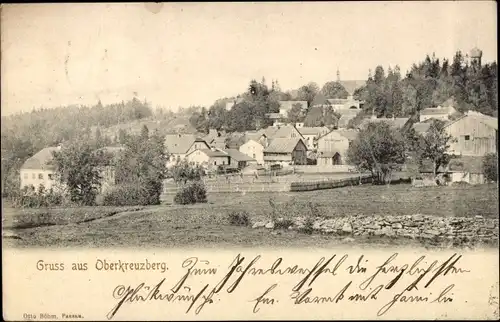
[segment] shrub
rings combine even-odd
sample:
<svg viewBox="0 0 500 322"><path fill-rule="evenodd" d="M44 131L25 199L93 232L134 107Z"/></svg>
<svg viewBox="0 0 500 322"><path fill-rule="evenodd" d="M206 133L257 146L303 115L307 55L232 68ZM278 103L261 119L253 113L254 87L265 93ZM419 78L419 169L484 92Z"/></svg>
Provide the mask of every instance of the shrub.
<svg viewBox="0 0 500 322"><path fill-rule="evenodd" d="M229 215L229 221L231 225L238 226L249 226L250 222L250 217L248 212L243 210L244 211L232 211Z"/></svg>
<svg viewBox="0 0 500 322"><path fill-rule="evenodd" d="M104 206L120 206L143 205L148 205L148 198L143 188L136 184L129 184L127 185L122 185L116 186L112 188L104 194L102 202Z"/></svg>
<svg viewBox="0 0 500 322"><path fill-rule="evenodd" d="M483 168L484 174L487 180L490 181L497 182L498 178L498 167L497 162L498 164L498 158L497 154L491 153L487 154L483 157Z"/></svg>
<svg viewBox="0 0 500 322"><path fill-rule="evenodd" d="M184 204L207 203L206 189L204 185L201 181L196 181L186 185L179 189L174 198L174 203L179 204L186 205Z"/></svg>
<svg viewBox="0 0 500 322"><path fill-rule="evenodd" d="M64 199L62 194L53 190L53 189L46 190L44 186L40 185L37 190L32 186L27 186L22 189L11 195L14 207L33 208L50 207L59 206L63 203Z"/></svg>

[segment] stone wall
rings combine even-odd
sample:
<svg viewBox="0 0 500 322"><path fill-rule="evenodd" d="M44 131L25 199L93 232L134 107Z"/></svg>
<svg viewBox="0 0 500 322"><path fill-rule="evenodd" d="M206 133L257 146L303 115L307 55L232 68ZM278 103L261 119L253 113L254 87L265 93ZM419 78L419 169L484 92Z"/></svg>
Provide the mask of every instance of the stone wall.
<svg viewBox="0 0 500 322"><path fill-rule="evenodd" d="M486 241L497 240L499 235L499 222L498 218L492 219L480 216L470 217L444 217L416 214L414 215L390 216L345 216L334 218L317 218L311 221L313 232L327 234L331 234L351 236L381 236L411 238L461 240L469 240ZM306 228L306 218L297 217L293 219L291 224L288 229L302 230ZM253 224L253 228L264 228L273 229L275 224L269 221L262 221Z"/></svg>

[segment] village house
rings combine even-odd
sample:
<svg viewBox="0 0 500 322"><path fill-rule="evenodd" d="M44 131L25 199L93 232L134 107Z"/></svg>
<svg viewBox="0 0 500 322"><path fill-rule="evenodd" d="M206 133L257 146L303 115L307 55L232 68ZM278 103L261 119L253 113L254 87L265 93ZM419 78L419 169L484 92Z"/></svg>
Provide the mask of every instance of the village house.
<svg viewBox="0 0 500 322"><path fill-rule="evenodd" d="M476 184L481 184L488 183L484 173L482 162L482 157L472 156L463 156L452 160L451 160L448 165L439 167L439 168L436 172L437 178L441 177L446 185L457 182L464 182L475 185ZM432 162L428 160L424 160L418 169L423 178L434 179L434 171Z"/></svg>
<svg viewBox="0 0 500 322"><path fill-rule="evenodd" d="M317 165L322 166L336 165L340 165L345 164L345 160L350 143L357 137L357 131L342 130L333 130L319 137L317 143Z"/></svg>
<svg viewBox="0 0 500 322"><path fill-rule="evenodd" d="M253 139L249 139L246 143L239 147L239 151L245 155L255 160L256 160L257 164L262 165L264 164L264 147L266 144L257 140Z"/></svg>
<svg viewBox="0 0 500 322"><path fill-rule="evenodd" d="M319 137L329 132L330 130L326 127L325 126L319 127L305 127L303 123L296 123L296 128L300 133L303 137L307 147L309 151L314 150L316 150L316 142Z"/></svg>
<svg viewBox="0 0 500 322"><path fill-rule="evenodd" d="M230 165L230 158L228 154L214 148L209 149L203 148L205 149L197 149L190 152L185 157L188 162L191 163L208 167L226 166Z"/></svg>
<svg viewBox="0 0 500 322"><path fill-rule="evenodd" d="M489 153L496 153L498 148L498 122L497 118L481 114L481 113L469 111L461 117L453 121L450 121L445 127L446 132L454 139L450 144L450 147L448 153L455 155L472 156L483 156Z"/></svg>
<svg viewBox="0 0 500 322"><path fill-rule="evenodd" d="M55 180L55 167L52 163L53 157L52 153L55 152L60 151L61 147L48 147L41 150L31 157L27 159L21 167L20 172L20 187L21 189L25 187L32 186L36 189L42 184L47 191L52 188L59 189Z"/></svg>
<svg viewBox="0 0 500 322"><path fill-rule="evenodd" d="M230 162L229 166L232 168L242 169L247 167L248 166L257 164L256 160L241 152L235 149L223 149L222 152L227 154L230 158Z"/></svg>
<svg viewBox="0 0 500 322"><path fill-rule="evenodd" d="M210 147L206 141L194 135L190 134L169 134L165 136L165 147L166 151L169 155L169 159L167 163L167 167L173 165L177 162L185 159L186 155L195 150L210 149Z"/></svg>
<svg viewBox="0 0 500 322"><path fill-rule="evenodd" d="M264 150L263 156L264 164L268 166L278 164L282 166L295 165L303 165L307 164L307 148L305 144L301 138L297 137L293 138L275 138L271 139L268 146Z"/></svg>
<svg viewBox="0 0 500 322"><path fill-rule="evenodd" d="M31 157L27 159L21 167L20 172L20 188L32 186L37 189L42 185L46 191L51 189L59 191L64 190L64 185L57 181L55 177L55 166L53 163L53 152L61 151L61 146L55 147L48 147L41 150ZM115 168L113 164L114 159L119 151L124 149L121 147L105 147L98 150L109 154L112 158L110 163L101 167L99 170L102 178L101 182L100 191L101 193L106 191L107 189L116 184L115 177Z"/></svg>
<svg viewBox="0 0 500 322"><path fill-rule="evenodd" d="M423 109L420 113L420 123L430 119L436 119L444 121L448 121L452 115L456 115L458 112L453 106L453 101L454 100L450 99L445 102L437 107L431 108L427 108Z"/></svg>

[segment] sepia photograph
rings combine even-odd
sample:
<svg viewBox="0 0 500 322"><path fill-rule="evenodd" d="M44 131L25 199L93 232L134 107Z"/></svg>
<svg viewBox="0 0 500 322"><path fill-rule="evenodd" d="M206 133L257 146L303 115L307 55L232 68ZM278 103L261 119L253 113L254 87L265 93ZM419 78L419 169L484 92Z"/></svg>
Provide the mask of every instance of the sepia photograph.
<svg viewBox="0 0 500 322"><path fill-rule="evenodd" d="M296 250L308 254L341 250L358 252L349 257L361 274L362 251L379 252L390 260L419 251L430 252L445 262L428 284L448 266L445 274L462 260L471 265L467 282L450 284L440 296L462 293L481 284L481 301L498 318L498 251L499 247L497 5L494 1L312 2L159 3L1 4L1 121L2 251L13 254L2 264L28 286L31 272L47 271L48 280L57 281L56 271L86 267L62 262L63 255L125 252L123 257L138 256L158 275L168 271L154 255L156 250L175 253L194 251L208 255L234 250L221 266L242 262L237 254L264 248L284 260ZM11 301L19 314L8 319L37 320L113 319L122 301L111 314L100 309L62 313L65 283L82 283L73 273L58 286L60 311L30 311ZM160 319L174 316L149 313L140 309L122 308L120 319ZM250 315L240 312L228 318L270 319L295 317L291 315ZM465 301L453 304L476 318L483 318L483 306L475 311ZM108 267L107 261L88 259L94 277ZM307 296L296 290L282 293L300 303L308 303ZM348 313L335 319L368 318L347 305ZM36 261L21 260L21 254L46 254L52 253ZM201 260L182 262L182 268L202 267ZM491 267L483 273L494 280L481 280L480 265ZM274 300L258 298L253 314L258 304L270 306ZM398 304L401 318L410 305ZM303 264L315 268L316 259ZM197 317L218 319L218 314ZM344 264L336 256L336 269ZM285 282L291 290L297 281ZM389 290L399 276L384 287ZM289 256L300 264L300 255ZM443 254L473 254L455 257ZM13 286L3 293L16 292Z"/></svg>

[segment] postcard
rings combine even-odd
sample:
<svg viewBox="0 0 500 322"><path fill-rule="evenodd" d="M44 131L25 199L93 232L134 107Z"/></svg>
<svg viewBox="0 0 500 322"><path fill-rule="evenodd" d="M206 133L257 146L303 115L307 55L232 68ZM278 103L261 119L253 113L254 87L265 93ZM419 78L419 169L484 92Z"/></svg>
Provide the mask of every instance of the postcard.
<svg viewBox="0 0 500 322"><path fill-rule="evenodd" d="M3 317L5 321L322 320L476 319L499 320L498 88L496 2L340 2L312 2L9 4L1 5L1 45L2 253Z"/></svg>

